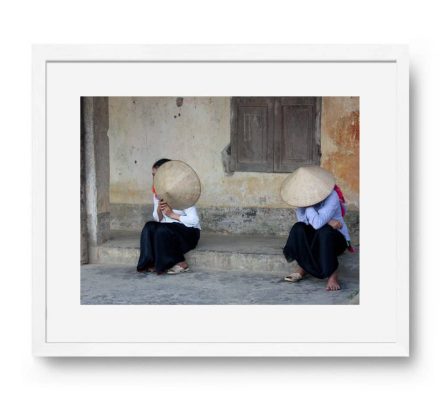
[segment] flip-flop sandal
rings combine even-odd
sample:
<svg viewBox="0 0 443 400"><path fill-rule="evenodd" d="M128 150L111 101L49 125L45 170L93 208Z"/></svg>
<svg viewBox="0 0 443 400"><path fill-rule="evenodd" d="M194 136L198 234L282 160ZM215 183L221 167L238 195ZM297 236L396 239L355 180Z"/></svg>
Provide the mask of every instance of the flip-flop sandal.
<svg viewBox="0 0 443 400"><path fill-rule="evenodd" d="M284 278L285 281L293 283L300 281L302 278L303 280L303 275L298 272L294 272Z"/></svg>
<svg viewBox="0 0 443 400"><path fill-rule="evenodd" d="M177 274L190 271L189 270L189 267L184 268L177 264L178 265L176 265L168 270L167 273L173 275L173 274Z"/></svg>

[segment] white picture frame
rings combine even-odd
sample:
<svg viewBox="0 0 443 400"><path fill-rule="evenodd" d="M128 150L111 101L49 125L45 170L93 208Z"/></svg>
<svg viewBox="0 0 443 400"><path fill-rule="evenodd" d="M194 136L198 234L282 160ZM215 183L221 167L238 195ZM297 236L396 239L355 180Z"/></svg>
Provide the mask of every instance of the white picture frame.
<svg viewBox="0 0 443 400"><path fill-rule="evenodd" d="M387 356L404 357L409 355L409 93L408 51L405 45L241 45L232 46L54 45L38 45L33 47L33 122L33 354L37 356L301 356ZM268 79L235 93L229 83L208 79L218 71L234 70L246 64L282 69L282 74L303 69L307 71L297 93L290 87L285 95L355 95L361 98L361 202L360 305L353 306L81 306L78 297L79 280L75 265L80 269L79 200L78 192L79 172L78 108L78 96L149 95L176 95L179 80L166 84L166 75L178 67L189 73L188 85L194 83L192 94L184 85L179 89L186 95L272 95L279 82ZM166 333L165 340L147 336L146 340L135 331L148 328L147 320ZM147 88L137 76L146 76L146 68L157 73L156 82ZM63 110L67 112L63 132L52 133ZM53 221L64 218L69 229L61 235ZM385 114L377 116L377 95L379 102L386 101ZM198 73L207 86L200 85L192 74L193 69L201 69ZM187 337L177 332L187 326ZM60 242L65 234L69 245ZM212 69L206 79L205 69Z"/></svg>

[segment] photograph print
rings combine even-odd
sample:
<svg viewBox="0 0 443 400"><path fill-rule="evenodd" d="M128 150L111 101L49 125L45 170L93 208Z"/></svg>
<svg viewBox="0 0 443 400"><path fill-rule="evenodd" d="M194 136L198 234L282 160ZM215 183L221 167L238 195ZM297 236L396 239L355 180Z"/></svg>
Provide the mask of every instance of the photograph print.
<svg viewBox="0 0 443 400"><path fill-rule="evenodd" d="M81 283L80 304L88 305L359 305L359 183L360 97L82 97L80 122L81 146Z"/></svg>

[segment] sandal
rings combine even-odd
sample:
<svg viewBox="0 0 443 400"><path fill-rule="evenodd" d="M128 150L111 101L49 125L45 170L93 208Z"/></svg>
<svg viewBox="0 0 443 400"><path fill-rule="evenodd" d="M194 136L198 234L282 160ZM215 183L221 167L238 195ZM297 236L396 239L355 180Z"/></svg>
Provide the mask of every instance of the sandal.
<svg viewBox="0 0 443 400"><path fill-rule="evenodd" d="M288 282L294 283L299 281L304 278L302 274L298 272L294 272L285 277L284 280Z"/></svg>
<svg viewBox="0 0 443 400"><path fill-rule="evenodd" d="M173 275L173 274L177 274L190 271L189 270L189 266L188 266L185 268L178 264L168 270L167 273Z"/></svg>

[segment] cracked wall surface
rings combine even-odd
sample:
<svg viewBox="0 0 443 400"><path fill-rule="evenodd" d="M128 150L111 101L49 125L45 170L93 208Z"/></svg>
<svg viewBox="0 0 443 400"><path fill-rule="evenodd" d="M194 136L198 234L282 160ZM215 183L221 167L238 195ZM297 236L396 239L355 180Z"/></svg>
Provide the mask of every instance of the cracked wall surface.
<svg viewBox="0 0 443 400"><path fill-rule="evenodd" d="M191 165L199 175L202 183L202 194L198 203L199 207L256 207L287 208L280 198L279 191L281 183L288 174L239 172L229 175L225 171L222 152L230 142L230 97L109 97L110 181L110 202L114 204L148 204L152 203L151 184L151 166L158 159L164 157L183 160ZM321 139L322 155L321 164L335 174L352 208L359 209L359 97L324 97L322 105Z"/></svg>

